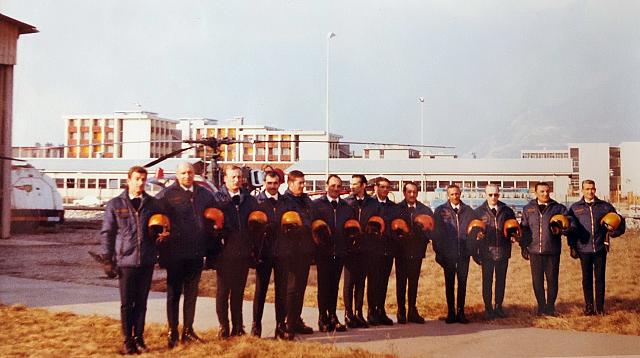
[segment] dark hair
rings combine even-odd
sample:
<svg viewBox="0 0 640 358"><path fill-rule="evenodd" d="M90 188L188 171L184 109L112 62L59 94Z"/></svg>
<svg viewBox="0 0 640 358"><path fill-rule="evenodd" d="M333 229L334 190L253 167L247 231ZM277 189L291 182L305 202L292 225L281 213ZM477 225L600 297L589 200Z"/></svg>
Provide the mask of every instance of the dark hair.
<svg viewBox="0 0 640 358"><path fill-rule="evenodd" d="M418 184L412 181L405 181L403 185L403 193L405 193L407 189L407 186L412 185L416 187L417 190L418 188Z"/></svg>
<svg viewBox="0 0 640 358"><path fill-rule="evenodd" d="M335 174L331 174L327 177L326 184L328 185L331 178L337 178L340 182L341 183L342 183L342 179L337 175Z"/></svg>
<svg viewBox="0 0 640 358"><path fill-rule="evenodd" d="M129 169L127 178L130 179L132 175L134 172L142 174L148 175L148 173L147 169L141 166L134 166Z"/></svg>
<svg viewBox="0 0 640 358"><path fill-rule="evenodd" d="M375 179L374 178L375 184L375 186L378 186L381 182L385 182L389 184L390 184L390 182L387 178L383 177L379 177Z"/></svg>
<svg viewBox="0 0 640 358"><path fill-rule="evenodd" d="M583 189L585 184L589 184L594 185L595 188L595 181L590 179L586 179L582 181L581 186Z"/></svg>
<svg viewBox="0 0 640 358"><path fill-rule="evenodd" d="M360 179L360 183L364 185L368 184L367 183L367 180L365 176L366 175L360 174L354 174L353 176L352 174L352 179L356 178Z"/></svg>
<svg viewBox="0 0 640 358"><path fill-rule="evenodd" d="M451 184L446 187L447 193L449 190L450 189L458 189L458 191L461 191L460 187L456 184Z"/></svg>
<svg viewBox="0 0 640 358"><path fill-rule="evenodd" d="M534 187L534 191L537 191L538 187L541 186L545 186L550 187L550 184L546 182L537 182Z"/></svg>
<svg viewBox="0 0 640 358"><path fill-rule="evenodd" d="M277 178L279 183L280 181L280 177L278 173L276 171L272 170L273 171L266 171L264 174L265 180L267 177L276 178Z"/></svg>
<svg viewBox="0 0 640 358"><path fill-rule="evenodd" d="M294 171L290 171L287 176L287 182L292 182L296 179L299 178L303 178L304 180L304 173L298 170L292 170Z"/></svg>

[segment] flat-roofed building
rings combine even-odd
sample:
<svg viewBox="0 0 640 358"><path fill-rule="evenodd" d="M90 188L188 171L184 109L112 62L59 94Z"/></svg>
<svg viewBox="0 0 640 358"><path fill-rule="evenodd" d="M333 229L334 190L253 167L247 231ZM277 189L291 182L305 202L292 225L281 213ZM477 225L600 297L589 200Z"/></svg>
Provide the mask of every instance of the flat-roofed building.
<svg viewBox="0 0 640 358"><path fill-rule="evenodd" d="M178 121L159 117L157 113L139 110L141 111L118 111L108 115L93 115L87 114L63 116L66 126L65 142L68 147L65 150L65 158L157 158L181 148L181 135L177 127Z"/></svg>

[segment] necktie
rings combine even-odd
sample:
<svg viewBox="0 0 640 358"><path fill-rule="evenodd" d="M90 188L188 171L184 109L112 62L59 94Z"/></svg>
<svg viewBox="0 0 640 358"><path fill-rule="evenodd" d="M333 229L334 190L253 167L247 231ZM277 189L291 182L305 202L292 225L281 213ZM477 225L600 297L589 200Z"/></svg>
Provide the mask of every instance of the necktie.
<svg viewBox="0 0 640 358"><path fill-rule="evenodd" d="M131 203L135 210L138 211L139 208L141 203L141 199L137 197L132 199L131 198Z"/></svg>
<svg viewBox="0 0 640 358"><path fill-rule="evenodd" d="M408 209L411 214L413 214L415 212L416 208L412 206L411 205Z"/></svg>
<svg viewBox="0 0 640 358"><path fill-rule="evenodd" d="M453 208L454 212L457 214L459 210L458 208Z"/></svg>
<svg viewBox="0 0 640 358"><path fill-rule="evenodd" d="M491 210L495 217L496 215L497 217L497 212L496 208L491 208Z"/></svg>
<svg viewBox="0 0 640 358"><path fill-rule="evenodd" d="M539 207L539 211L542 212L543 212L546 207L547 206L543 204L539 204L538 207Z"/></svg>
<svg viewBox="0 0 640 358"><path fill-rule="evenodd" d="M236 195L232 197L232 202L233 200L234 205L239 206L240 202L240 195Z"/></svg>
<svg viewBox="0 0 640 358"><path fill-rule="evenodd" d="M335 200L333 200L331 201L331 205L335 211L336 207L337 209L338 204L339 203Z"/></svg>
<svg viewBox="0 0 640 358"><path fill-rule="evenodd" d="M269 197L269 201L273 207L275 207L277 202L275 198L271 197L270 199Z"/></svg>
<svg viewBox="0 0 640 358"><path fill-rule="evenodd" d="M363 199L356 199L357 205L360 207L362 207L363 203Z"/></svg>

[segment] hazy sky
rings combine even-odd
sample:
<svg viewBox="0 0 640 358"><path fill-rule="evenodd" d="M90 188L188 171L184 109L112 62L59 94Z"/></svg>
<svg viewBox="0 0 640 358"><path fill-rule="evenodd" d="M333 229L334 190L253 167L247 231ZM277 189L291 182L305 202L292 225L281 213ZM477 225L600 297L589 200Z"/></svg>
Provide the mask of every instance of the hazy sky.
<svg viewBox="0 0 640 358"><path fill-rule="evenodd" d="M247 122L286 128L325 129L325 76L327 32L338 34L331 41L330 115L332 132L342 134L345 140L420 143L420 106L416 98L424 96L425 143L454 146L463 158L473 151L488 156L518 155L514 148L535 143L550 145L576 141L605 141L640 140L640 1L372 1L176 1L0 0L1 13L38 27L40 33L20 36L14 88L14 145L27 145L37 142L63 142L64 134L62 114L103 114L136 109L135 103L166 118L199 117L222 119L243 115ZM598 129L598 123L614 123L620 131ZM539 125L541 140L528 135ZM509 142L500 151L497 142Z"/></svg>

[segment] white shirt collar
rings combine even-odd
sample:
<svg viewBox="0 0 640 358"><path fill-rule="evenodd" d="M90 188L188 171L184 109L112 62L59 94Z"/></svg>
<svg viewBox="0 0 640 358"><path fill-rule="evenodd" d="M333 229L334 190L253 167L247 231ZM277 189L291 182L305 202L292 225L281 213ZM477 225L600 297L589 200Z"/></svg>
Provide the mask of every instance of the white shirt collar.
<svg viewBox="0 0 640 358"><path fill-rule="evenodd" d="M192 186L189 188L186 187L180 184L180 186L183 190L192 192L194 191L194 187Z"/></svg>
<svg viewBox="0 0 640 358"><path fill-rule="evenodd" d="M339 202L339 199L341 198L338 197L334 199L335 198L332 198L328 195L326 195L327 198L329 202L330 202L334 201Z"/></svg>
<svg viewBox="0 0 640 358"><path fill-rule="evenodd" d="M277 200L278 198L278 193L277 193L274 195L269 194L265 189L265 194L267 198L268 199L273 198Z"/></svg>
<svg viewBox="0 0 640 358"><path fill-rule="evenodd" d="M140 195L136 196L132 196L131 193L127 192L127 194L130 200L132 199L139 198L137 199L142 199L142 192Z"/></svg>
<svg viewBox="0 0 640 358"><path fill-rule="evenodd" d="M388 199L382 200L378 197L377 198L378 202L381 203L387 203L388 201Z"/></svg>
<svg viewBox="0 0 640 358"><path fill-rule="evenodd" d="M488 204L489 208L492 209L496 209L496 210L498 209L498 205L493 206L490 204Z"/></svg>

